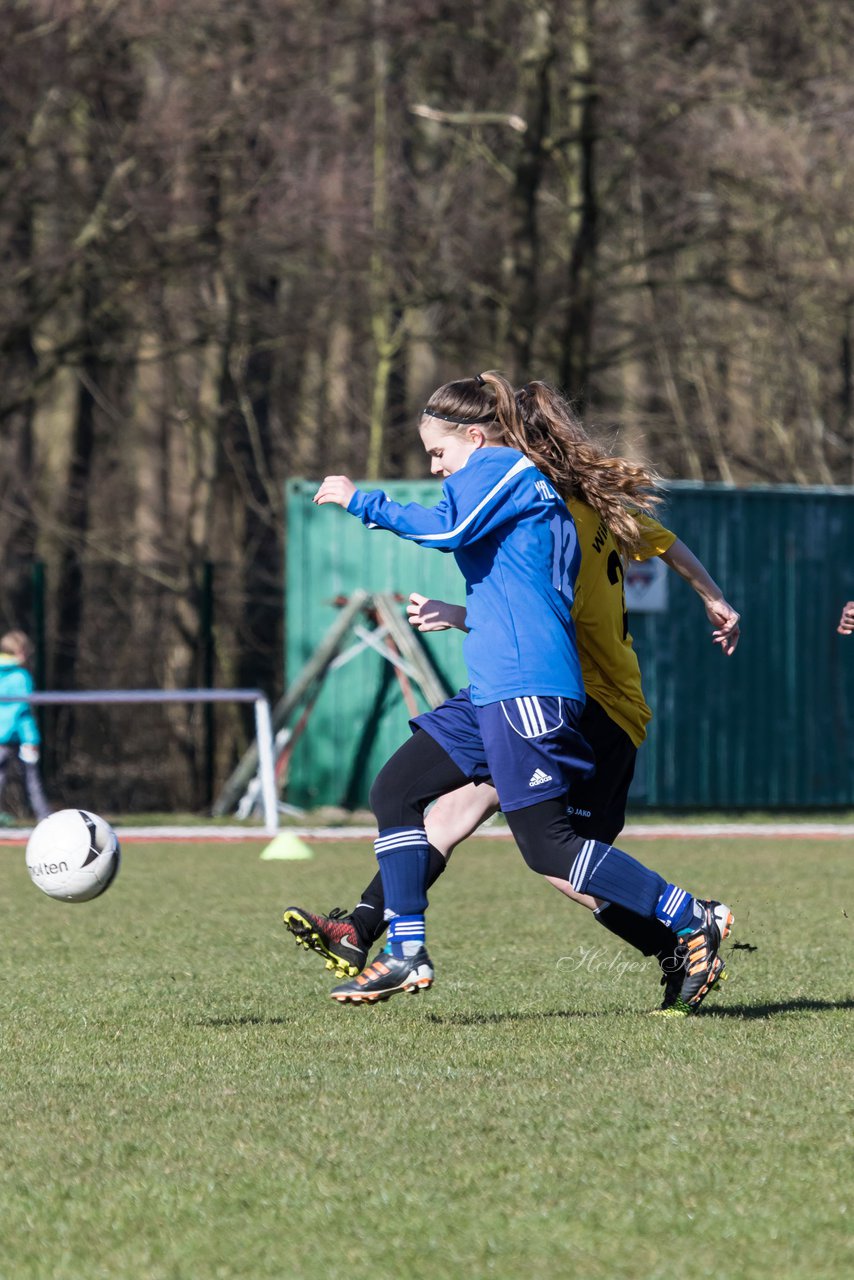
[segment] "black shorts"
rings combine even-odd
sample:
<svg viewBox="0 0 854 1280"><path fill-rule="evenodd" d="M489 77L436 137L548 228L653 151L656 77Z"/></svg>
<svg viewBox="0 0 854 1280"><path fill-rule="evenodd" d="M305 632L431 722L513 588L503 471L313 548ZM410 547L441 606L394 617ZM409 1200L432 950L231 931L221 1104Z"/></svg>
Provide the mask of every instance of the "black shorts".
<svg viewBox="0 0 854 1280"><path fill-rule="evenodd" d="M568 810L574 830L582 837L610 844L614 842L625 824L625 813L629 789L633 778L637 754L637 750L630 738L606 713L596 701L588 696L585 707L577 727L592 748L596 764L594 776L574 781L568 796Z"/></svg>

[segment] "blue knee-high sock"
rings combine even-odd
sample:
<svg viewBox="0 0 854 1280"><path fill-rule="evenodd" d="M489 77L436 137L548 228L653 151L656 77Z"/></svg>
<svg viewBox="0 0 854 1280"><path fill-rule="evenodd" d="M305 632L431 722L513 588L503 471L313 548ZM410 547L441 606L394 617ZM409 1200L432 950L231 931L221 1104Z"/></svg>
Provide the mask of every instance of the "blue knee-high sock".
<svg viewBox="0 0 854 1280"><path fill-rule="evenodd" d="M382 880L386 919L390 921L388 939L392 954L401 957L414 954L424 943L424 913L427 907L428 845L426 833L423 827L383 828L374 843Z"/></svg>
<svg viewBox="0 0 854 1280"><path fill-rule="evenodd" d="M574 890L616 903L644 917L654 917L676 932L690 927L694 919L694 899L685 891L679 889L623 851L595 840L588 840L574 860L568 879Z"/></svg>
<svg viewBox="0 0 854 1280"><path fill-rule="evenodd" d="M412 957L425 945L425 920L423 914L395 916L389 923L388 930L388 945L392 955L399 957Z"/></svg>
<svg viewBox="0 0 854 1280"><path fill-rule="evenodd" d="M691 932L696 925L698 917L702 917L703 912L692 895L672 883L668 883L662 893L656 906L655 914L660 921L677 933Z"/></svg>

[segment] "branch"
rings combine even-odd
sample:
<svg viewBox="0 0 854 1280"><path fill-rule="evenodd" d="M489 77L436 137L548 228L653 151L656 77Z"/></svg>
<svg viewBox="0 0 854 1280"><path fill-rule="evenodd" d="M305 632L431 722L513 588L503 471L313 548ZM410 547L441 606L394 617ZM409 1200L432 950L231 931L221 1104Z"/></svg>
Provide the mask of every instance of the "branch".
<svg viewBox="0 0 854 1280"><path fill-rule="evenodd" d="M73 242L73 247L79 251L100 238L105 225L112 195L117 185L137 167L136 157L128 157L116 165L106 182L97 203L88 220Z"/></svg>
<svg viewBox="0 0 854 1280"><path fill-rule="evenodd" d="M527 123L519 115L496 112L445 112L420 103L410 107L410 112L418 117L444 124L457 125L473 125L496 124L505 125L520 133L527 132Z"/></svg>

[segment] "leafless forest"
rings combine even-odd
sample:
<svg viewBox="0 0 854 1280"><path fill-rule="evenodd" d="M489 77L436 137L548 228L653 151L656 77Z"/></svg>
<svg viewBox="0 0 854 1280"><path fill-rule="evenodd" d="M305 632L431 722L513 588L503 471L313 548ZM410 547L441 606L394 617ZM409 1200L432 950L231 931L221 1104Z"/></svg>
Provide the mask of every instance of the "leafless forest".
<svg viewBox="0 0 854 1280"><path fill-rule="evenodd" d="M828 0L192 0L8 0L0 7L2 296L0 300L0 625L34 628L44 599L42 681L55 689L198 684L206 679L204 566L212 564L216 683L263 686L274 698L282 689L283 481L293 475L421 476L424 467L413 428L423 396L447 378L492 367L561 384L615 448L649 458L664 476L739 483L854 483L852 194L854 13ZM113 804L186 807L206 801L201 718L176 711L149 726L141 713L117 730L107 715L50 716L49 786L67 798L85 795L84 779L114 777ZM220 777L244 730L224 715L216 771Z"/></svg>

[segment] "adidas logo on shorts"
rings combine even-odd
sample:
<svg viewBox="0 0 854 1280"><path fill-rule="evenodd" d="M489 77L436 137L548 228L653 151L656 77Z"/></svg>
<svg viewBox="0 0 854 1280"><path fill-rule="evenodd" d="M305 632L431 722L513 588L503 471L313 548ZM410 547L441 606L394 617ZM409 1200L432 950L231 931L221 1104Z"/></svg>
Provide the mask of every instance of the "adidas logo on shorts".
<svg viewBox="0 0 854 1280"><path fill-rule="evenodd" d="M529 787L535 787L553 780L551 775L548 774L539 768L537 768L531 777L529 783Z"/></svg>

